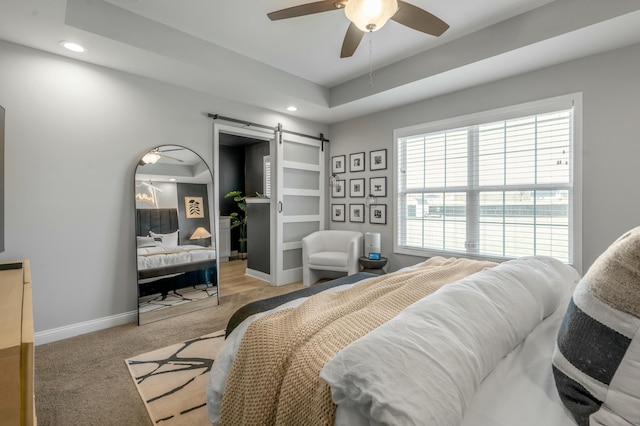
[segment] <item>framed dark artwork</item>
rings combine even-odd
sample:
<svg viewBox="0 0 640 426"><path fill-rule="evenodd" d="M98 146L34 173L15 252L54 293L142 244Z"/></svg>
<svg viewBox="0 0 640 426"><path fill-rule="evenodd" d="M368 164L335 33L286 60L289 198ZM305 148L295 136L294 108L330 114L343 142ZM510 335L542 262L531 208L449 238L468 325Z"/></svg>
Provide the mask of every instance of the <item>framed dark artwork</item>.
<svg viewBox="0 0 640 426"><path fill-rule="evenodd" d="M386 204L371 204L370 207L369 223L374 224L386 224Z"/></svg>
<svg viewBox="0 0 640 426"><path fill-rule="evenodd" d="M365 204L350 204L349 207L349 221L351 222L364 223L365 208Z"/></svg>
<svg viewBox="0 0 640 426"><path fill-rule="evenodd" d="M203 197L197 197L185 196L185 215L187 219L192 218L205 218L204 210Z"/></svg>
<svg viewBox="0 0 640 426"><path fill-rule="evenodd" d="M370 152L370 171L379 170L383 170L387 168L387 152L386 148L381 150L373 151Z"/></svg>
<svg viewBox="0 0 640 426"><path fill-rule="evenodd" d="M345 173L346 171L346 156L344 155L339 155L341 156L336 156L332 157L331 161L332 167L332 174L341 173Z"/></svg>
<svg viewBox="0 0 640 426"><path fill-rule="evenodd" d="M376 197L387 197L386 188L386 177L371 177L370 180L370 194Z"/></svg>
<svg viewBox="0 0 640 426"><path fill-rule="evenodd" d="M365 180L364 178L360 178L358 179L351 179L350 182L350 197L357 198L366 196L365 195Z"/></svg>
<svg viewBox="0 0 640 426"><path fill-rule="evenodd" d="M338 179L338 181L337 179L332 187L332 197L335 198L342 198L346 197L345 188L345 180L342 180Z"/></svg>
<svg viewBox="0 0 640 426"><path fill-rule="evenodd" d="M350 154L350 172L356 172L365 171L365 152L362 152L358 153Z"/></svg>
<svg viewBox="0 0 640 426"><path fill-rule="evenodd" d="M345 204L332 204L331 208L332 212L332 221L337 222L345 222Z"/></svg>

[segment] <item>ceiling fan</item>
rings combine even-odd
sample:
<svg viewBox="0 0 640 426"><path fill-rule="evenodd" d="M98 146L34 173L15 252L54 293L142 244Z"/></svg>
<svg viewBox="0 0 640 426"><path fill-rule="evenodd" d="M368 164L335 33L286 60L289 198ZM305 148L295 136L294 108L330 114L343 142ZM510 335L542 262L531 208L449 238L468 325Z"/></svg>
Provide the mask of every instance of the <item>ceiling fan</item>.
<svg viewBox="0 0 640 426"><path fill-rule="evenodd" d="M292 7L272 12L267 15L272 21L320 13L338 9L345 9L345 14L350 21L343 43L340 58L352 57L363 37L365 32L372 32L378 30L390 19L418 31L438 37L448 29L449 25L434 15L416 6L401 0L323 0Z"/></svg>
<svg viewBox="0 0 640 426"><path fill-rule="evenodd" d="M155 164L160 158L164 158L180 162L184 162L183 160L164 154L165 152L178 151L182 150L182 148L173 149L169 149L162 151L158 147L151 150L144 155L140 161L139 164L143 165L148 164Z"/></svg>

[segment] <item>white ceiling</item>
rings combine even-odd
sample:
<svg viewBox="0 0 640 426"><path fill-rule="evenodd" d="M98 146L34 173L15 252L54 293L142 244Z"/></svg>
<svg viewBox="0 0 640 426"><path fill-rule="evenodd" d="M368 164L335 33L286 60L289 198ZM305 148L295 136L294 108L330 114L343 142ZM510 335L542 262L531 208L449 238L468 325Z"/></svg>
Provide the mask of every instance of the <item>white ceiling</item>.
<svg viewBox="0 0 640 426"><path fill-rule="evenodd" d="M269 12L305 3L305 0L66 0L0 0L0 39L128 72L284 113L286 105L295 104L301 109L292 115L324 123L332 123L596 53L640 42L640 0L414 0L408 1L438 16L451 26L439 39L417 32L392 21L379 31L365 37L352 58L340 59L339 52L348 22L342 10L272 22L265 16ZM58 45L61 40L77 41L88 49L82 54L67 52ZM369 77L370 65L373 70L372 85Z"/></svg>

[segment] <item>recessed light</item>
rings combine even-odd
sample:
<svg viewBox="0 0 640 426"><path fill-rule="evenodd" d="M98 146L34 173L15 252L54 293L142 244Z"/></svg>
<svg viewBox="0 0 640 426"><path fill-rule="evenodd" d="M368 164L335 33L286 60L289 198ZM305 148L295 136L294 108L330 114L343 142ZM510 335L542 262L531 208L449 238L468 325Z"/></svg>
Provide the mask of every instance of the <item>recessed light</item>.
<svg viewBox="0 0 640 426"><path fill-rule="evenodd" d="M295 106L289 106L285 109L287 109L287 111L294 112L298 110L299 109Z"/></svg>
<svg viewBox="0 0 640 426"><path fill-rule="evenodd" d="M61 41L60 44L63 47L71 51L81 53L85 51L84 47L76 43L67 41Z"/></svg>

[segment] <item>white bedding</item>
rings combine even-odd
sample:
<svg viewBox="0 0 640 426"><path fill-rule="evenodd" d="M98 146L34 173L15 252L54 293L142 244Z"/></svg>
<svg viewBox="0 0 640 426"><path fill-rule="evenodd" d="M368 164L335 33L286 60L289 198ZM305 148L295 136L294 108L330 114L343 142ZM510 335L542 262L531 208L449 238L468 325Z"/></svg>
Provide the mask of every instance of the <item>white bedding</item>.
<svg viewBox="0 0 640 426"><path fill-rule="evenodd" d="M439 325L420 323L424 311L432 321L446 315L452 299L459 298L461 289L456 287L444 293L449 295L434 302L427 302L433 295L417 302L393 320L345 348L322 370L321 377L330 383L337 408L336 424L352 426L370 424L419 424L477 426L535 425L562 426L575 424L559 401L551 372L551 356L558 328L574 286L579 278L575 270L549 258L536 257L508 262L493 269L507 266L503 275L492 279L505 280L502 286L494 287L492 296L509 303L517 303L516 316L503 311L499 304L490 312L475 309L486 296L472 286L469 290L477 302L468 304L454 315L453 332ZM207 389L207 402L210 419L217 425L222 394L227 375L243 334L250 322L269 313L265 312L248 318L229 337L213 365ZM539 276L527 282L543 282L541 286L519 285L515 292L500 291L519 274L529 275L529 271L536 271ZM450 352L445 349L453 347L449 338L453 335L459 336L458 350ZM306 299L299 299L275 309L282 309L300 304ZM482 329L491 331L481 339L474 338ZM351 286L347 285L331 289L335 292ZM464 312L469 312L472 321L464 318ZM467 333L470 324L476 327L475 331ZM400 372L408 372L407 377L398 378ZM497 312L496 320L486 320ZM433 360L443 354L444 361ZM437 294L452 286L443 287ZM550 280L550 285L544 285L545 280ZM433 308L423 309L431 303Z"/></svg>
<svg viewBox="0 0 640 426"><path fill-rule="evenodd" d="M167 246L157 245L157 246L138 248L137 253L138 270L145 270L160 267L177 265L208 260L216 258L216 253L214 249L195 245Z"/></svg>
<svg viewBox="0 0 640 426"><path fill-rule="evenodd" d="M572 269L550 258L524 258L487 269L442 288L436 293L413 304L396 317L339 352L321 371L320 377L330 385L334 402L343 410L354 409L363 419L358 424L383 425L420 425L459 426L465 416L470 424L477 424L468 408L483 381L507 355L511 353L543 320L557 310L564 311L578 276ZM494 395L486 402L489 408L504 403ZM551 379L551 349L544 363ZM512 403L529 404L529 394L524 398ZM354 412L350 414L345 424L354 425ZM507 424L524 424L520 415L516 421ZM480 406L479 414L486 415L485 407ZM344 413L340 413L340 424L345 421ZM552 423L541 423L537 417L536 424L554 425ZM491 418L490 424L495 425L497 419Z"/></svg>

